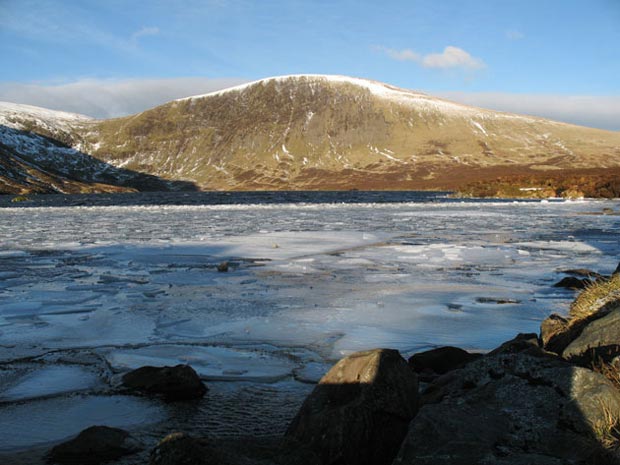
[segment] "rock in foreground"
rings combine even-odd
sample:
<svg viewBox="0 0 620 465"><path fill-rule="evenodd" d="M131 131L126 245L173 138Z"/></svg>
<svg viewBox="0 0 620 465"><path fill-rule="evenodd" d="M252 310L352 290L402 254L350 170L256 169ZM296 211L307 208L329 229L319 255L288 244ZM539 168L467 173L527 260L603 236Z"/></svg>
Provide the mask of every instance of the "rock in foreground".
<svg viewBox="0 0 620 465"><path fill-rule="evenodd" d="M415 374L396 350L377 349L356 353L342 359L324 376L304 403L287 431L287 436L292 437L316 452L323 464L372 465L390 464L397 452L411 419L415 416L418 406L418 382Z"/></svg>
<svg viewBox="0 0 620 465"><path fill-rule="evenodd" d="M560 358L545 354L542 350L536 355L530 352L502 353L486 356L449 375L434 396L435 402L423 406L412 423L394 464L428 465L515 464L558 465L568 463L596 463L597 455L605 455L596 432L602 432L609 423L608 412L620 412L620 393L604 376L587 369L573 366Z"/></svg>
<svg viewBox="0 0 620 465"><path fill-rule="evenodd" d="M318 459L314 454L295 441L278 438L236 438L224 439L196 438L184 433L177 432L167 436L152 450L149 465L293 465L320 465Z"/></svg>
<svg viewBox="0 0 620 465"><path fill-rule="evenodd" d="M189 365L179 365L172 367L159 367L145 366L132 371L126 374L122 378L122 382L125 387L150 394L162 395L168 401L196 399L202 397L207 392L207 388L200 379L196 372Z"/></svg>
<svg viewBox="0 0 620 465"><path fill-rule="evenodd" d="M95 465L119 458L136 452L143 449L142 445L127 432L121 429L104 426L93 426L84 430L75 438L54 447L48 455L48 462L66 465Z"/></svg>
<svg viewBox="0 0 620 465"><path fill-rule="evenodd" d="M408 364L420 377L420 381L428 381L448 372L460 368L470 362L480 357L481 355L468 352L460 348L448 346L445 346L414 354L408 360Z"/></svg>

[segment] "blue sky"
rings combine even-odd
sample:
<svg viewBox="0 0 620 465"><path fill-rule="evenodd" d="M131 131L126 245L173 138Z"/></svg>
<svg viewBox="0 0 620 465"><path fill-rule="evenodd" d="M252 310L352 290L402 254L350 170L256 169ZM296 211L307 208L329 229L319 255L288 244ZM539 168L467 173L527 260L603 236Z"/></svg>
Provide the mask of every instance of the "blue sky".
<svg viewBox="0 0 620 465"><path fill-rule="evenodd" d="M6 65L0 71L0 99L83 112L97 116L113 116L143 109L170 99L269 76L302 73L339 74L364 77L488 107L527 112L620 131L620 0L412 0L408 1L322 0L274 0L76 1L0 0L0 52Z"/></svg>

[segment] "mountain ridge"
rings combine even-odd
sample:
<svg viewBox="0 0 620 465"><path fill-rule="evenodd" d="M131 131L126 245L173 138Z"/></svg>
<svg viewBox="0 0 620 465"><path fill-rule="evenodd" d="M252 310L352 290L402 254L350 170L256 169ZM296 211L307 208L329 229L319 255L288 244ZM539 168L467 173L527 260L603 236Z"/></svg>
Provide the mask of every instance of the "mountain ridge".
<svg viewBox="0 0 620 465"><path fill-rule="evenodd" d="M620 133L578 126L537 117L495 111L464 105L375 81L333 75L290 75L262 79L226 89L178 99L134 115L106 120L65 119L56 128L47 120L19 128L53 138L55 131L68 146L115 167L148 174L166 181L182 181L206 190L214 190L417 189L453 189L468 181L479 181L492 176L554 171L620 167Z"/></svg>

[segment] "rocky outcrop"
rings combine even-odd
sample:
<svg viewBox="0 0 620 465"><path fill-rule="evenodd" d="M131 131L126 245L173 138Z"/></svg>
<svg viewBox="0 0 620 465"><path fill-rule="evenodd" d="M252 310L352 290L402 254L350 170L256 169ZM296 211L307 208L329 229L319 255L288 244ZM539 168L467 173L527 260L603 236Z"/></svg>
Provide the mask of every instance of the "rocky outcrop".
<svg viewBox="0 0 620 465"><path fill-rule="evenodd" d="M80 432L78 436L51 449L48 455L48 462L66 465L96 465L137 452L143 449L142 444L132 437L128 432L121 429L104 426L92 426Z"/></svg>
<svg viewBox="0 0 620 465"><path fill-rule="evenodd" d="M149 394L162 395L166 401L171 401L195 399L202 397L207 392L207 388L200 379L196 372L188 365L178 365L173 367L156 367L148 366L142 367L125 374L122 378L123 385L127 388Z"/></svg>
<svg viewBox="0 0 620 465"><path fill-rule="evenodd" d="M323 377L304 403L291 424L286 434L315 451L320 458L322 464L375 465L390 464L399 448L410 421L416 413L418 406L418 378L396 350L378 349L353 354L341 360Z"/></svg>
<svg viewBox="0 0 620 465"><path fill-rule="evenodd" d="M530 355L520 352L486 356L449 375L449 380L442 385L434 403L425 404L411 423L408 433L394 463L422 465L457 464L538 464L589 463L600 447L594 432L598 426L608 422L607 409L620 410L620 394L606 378L590 370L572 365L558 357Z"/></svg>

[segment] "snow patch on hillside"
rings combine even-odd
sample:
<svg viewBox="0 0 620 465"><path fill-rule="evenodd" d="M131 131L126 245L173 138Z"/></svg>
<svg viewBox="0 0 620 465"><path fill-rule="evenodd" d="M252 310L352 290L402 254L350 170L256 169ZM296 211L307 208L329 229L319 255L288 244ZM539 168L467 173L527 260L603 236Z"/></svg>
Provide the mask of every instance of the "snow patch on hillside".
<svg viewBox="0 0 620 465"><path fill-rule="evenodd" d="M84 115L60 111L51 110L35 106L5 102L0 102L0 124L15 129L23 130L26 127L23 122L34 122L38 126L51 131L56 130L70 130L73 126L93 121L94 119Z"/></svg>

